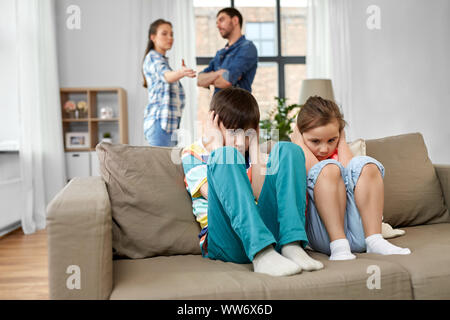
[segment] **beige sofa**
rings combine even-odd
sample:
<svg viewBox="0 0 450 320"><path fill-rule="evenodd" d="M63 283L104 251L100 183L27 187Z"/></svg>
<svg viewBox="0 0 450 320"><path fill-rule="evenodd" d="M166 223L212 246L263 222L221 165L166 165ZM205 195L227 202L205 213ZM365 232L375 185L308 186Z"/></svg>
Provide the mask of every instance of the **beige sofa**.
<svg viewBox="0 0 450 320"><path fill-rule="evenodd" d="M311 256L323 262L325 269L284 277L273 277L252 272L252 264L242 265L202 258L198 244L199 227L191 213L191 201L184 186L184 176L180 160L180 149L101 144L97 148L103 177L75 178L55 197L48 207L49 283L50 299L450 299L450 216L445 204L450 204L450 165L434 165L430 162L422 135L415 133L366 141L367 154L380 160L386 168L384 221L406 231L405 235L389 240L394 244L411 249L412 254L387 256L363 253L351 261L329 261L326 255L308 250Z"/></svg>

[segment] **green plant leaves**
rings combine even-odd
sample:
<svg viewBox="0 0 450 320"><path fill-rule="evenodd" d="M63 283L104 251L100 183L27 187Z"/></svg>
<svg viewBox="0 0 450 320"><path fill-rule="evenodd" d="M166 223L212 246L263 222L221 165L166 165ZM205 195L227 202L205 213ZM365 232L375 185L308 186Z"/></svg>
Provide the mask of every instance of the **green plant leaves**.
<svg viewBox="0 0 450 320"><path fill-rule="evenodd" d="M294 122L298 112L293 112L294 109L300 109L302 105L295 104L287 105L286 98L275 97L275 100L277 100L277 107L273 109L269 112L269 118L260 121L260 129L265 129L266 131L261 138L265 140L269 140L272 139L271 132L273 130L278 130L279 136L279 141L290 141L289 135L292 133L291 124Z"/></svg>

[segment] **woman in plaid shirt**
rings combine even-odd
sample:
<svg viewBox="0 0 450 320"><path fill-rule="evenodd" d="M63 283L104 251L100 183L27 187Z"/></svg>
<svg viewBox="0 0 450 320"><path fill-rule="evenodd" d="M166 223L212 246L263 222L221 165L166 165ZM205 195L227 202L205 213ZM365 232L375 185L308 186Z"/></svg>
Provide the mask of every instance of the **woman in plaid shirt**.
<svg viewBox="0 0 450 320"><path fill-rule="evenodd" d="M173 71L168 64L168 59L165 55L167 51L171 49L174 40L171 22L159 19L150 24L147 48L145 54L143 64L143 72L144 80L143 85L148 91L148 102L144 114L144 133L147 140L151 146L174 146L178 143L176 137L172 137L172 133L179 128L181 116L185 103L185 94L182 86L179 80L185 77L193 78L197 75L195 71L186 67L182 59L182 69Z"/></svg>

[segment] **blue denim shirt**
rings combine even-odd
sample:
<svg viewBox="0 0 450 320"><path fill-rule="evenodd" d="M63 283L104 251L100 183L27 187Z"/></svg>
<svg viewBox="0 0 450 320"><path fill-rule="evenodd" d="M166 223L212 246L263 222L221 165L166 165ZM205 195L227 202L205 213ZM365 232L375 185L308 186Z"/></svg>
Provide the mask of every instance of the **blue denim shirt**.
<svg viewBox="0 0 450 320"><path fill-rule="evenodd" d="M251 93L251 86L256 73L258 56L256 48L252 41L246 39L243 34L234 44L229 47L225 47L218 51L207 67L201 72L209 72L216 71L220 69L224 69L227 71L223 73L222 77L233 85L247 90ZM215 88L215 93L218 92L221 88Z"/></svg>

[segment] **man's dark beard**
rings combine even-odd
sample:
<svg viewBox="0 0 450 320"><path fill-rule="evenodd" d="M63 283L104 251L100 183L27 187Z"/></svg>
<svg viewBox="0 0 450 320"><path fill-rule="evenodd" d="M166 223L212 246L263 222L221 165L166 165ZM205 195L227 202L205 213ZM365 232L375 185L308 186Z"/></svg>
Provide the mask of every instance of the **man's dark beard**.
<svg viewBox="0 0 450 320"><path fill-rule="evenodd" d="M221 33L221 35L224 39L228 39L228 38L231 33L231 31L230 31L226 32L226 33L222 35Z"/></svg>

